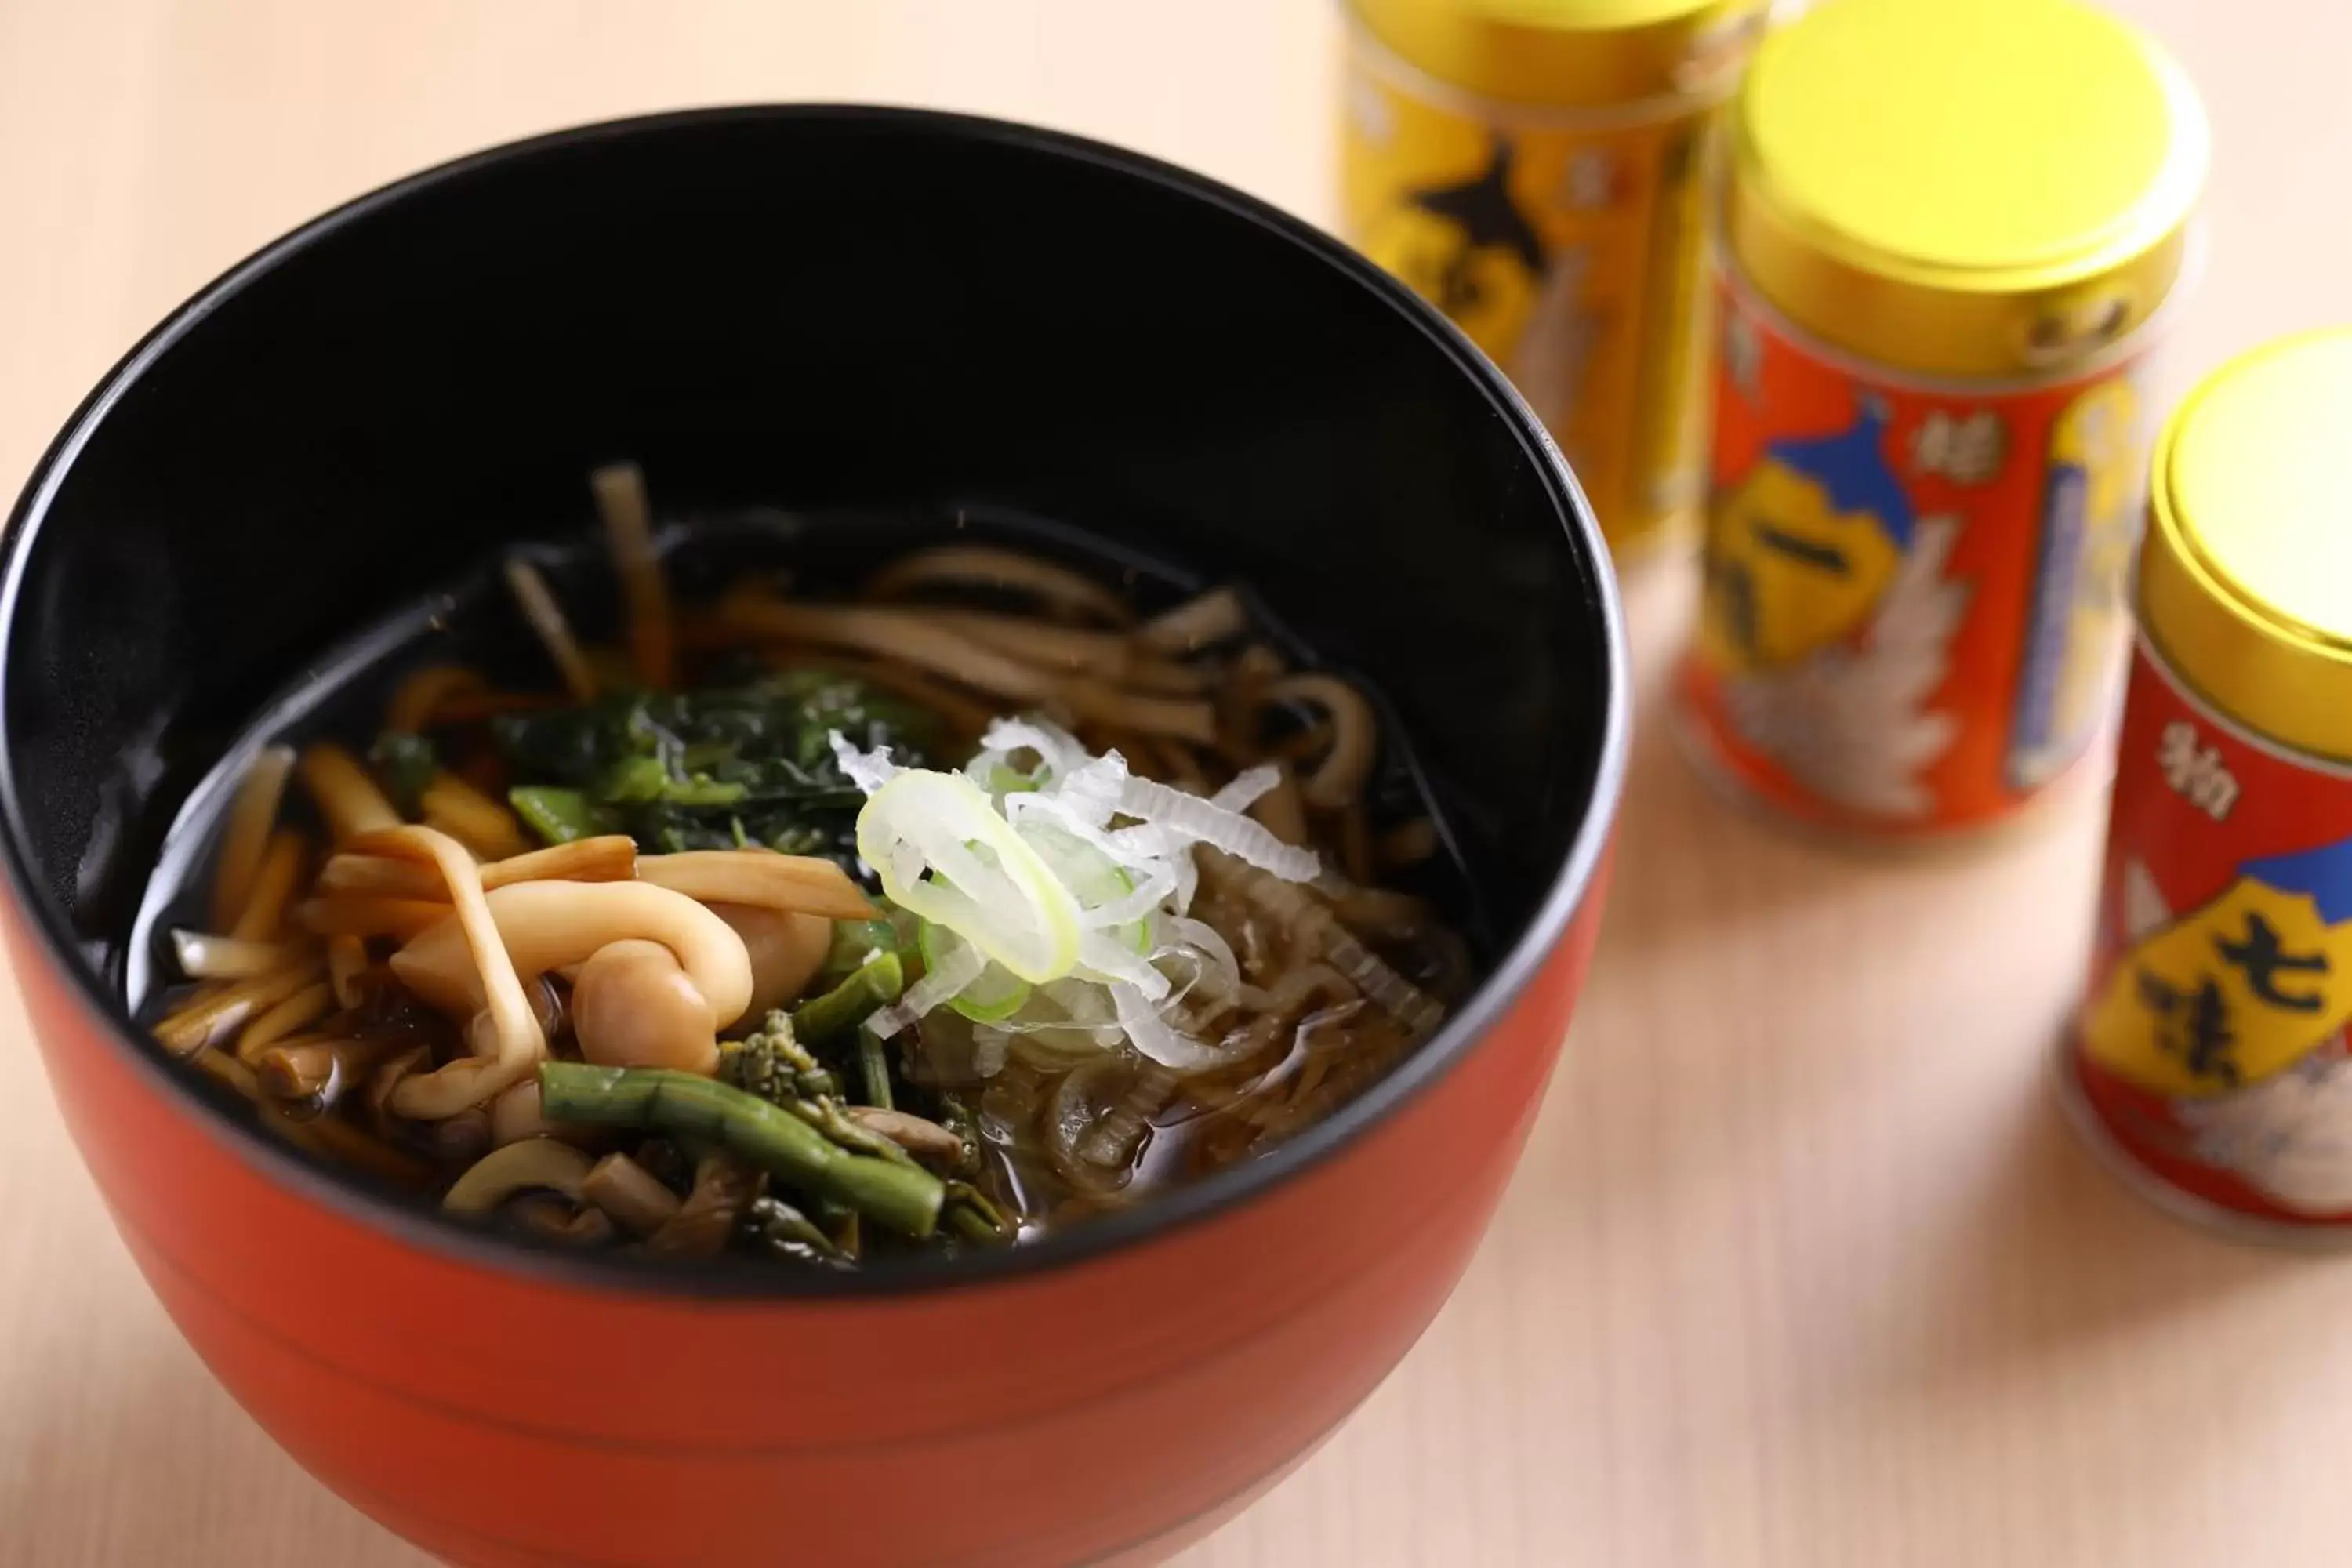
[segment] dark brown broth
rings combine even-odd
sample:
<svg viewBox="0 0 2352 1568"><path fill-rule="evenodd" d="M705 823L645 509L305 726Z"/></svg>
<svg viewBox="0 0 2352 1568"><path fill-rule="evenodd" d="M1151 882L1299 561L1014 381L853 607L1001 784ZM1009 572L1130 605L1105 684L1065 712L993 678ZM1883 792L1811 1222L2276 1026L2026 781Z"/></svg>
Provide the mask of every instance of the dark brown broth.
<svg viewBox="0 0 2352 1568"><path fill-rule="evenodd" d="M159 1016L177 992L164 934L173 925L199 926L222 817L247 761L260 746L331 737L362 747L380 721L389 691L406 672L428 663L464 663L484 670L495 684L527 689L553 686L544 657L487 570L422 604L394 613L331 652L269 704L193 794L172 827L135 922L123 984L131 1006L144 1019ZM845 514L830 518L736 517L665 534L666 556L682 605L690 605L747 572L791 569L796 591L846 586L867 567L906 549L939 540L936 525ZM1025 1239L1082 1214L1130 1204L1194 1171L1211 1137L1234 1135L1228 1112L1180 1096L1150 1113L1131 1171L1115 1191L1075 1194L1018 1130L991 1143L987 1185L1026 1214ZM1085 547L1068 531L999 519L998 542L1065 558L1082 557L1105 582L1122 586L1147 613L1198 591L1201 581L1136 557ZM586 545L538 555L584 640L610 641L616 611L600 552ZM1438 816L1403 740L1377 692L1366 689L1382 717L1382 761L1370 791L1378 826L1421 813ZM1482 924L1467 882L1442 832L1440 857L1413 874L1409 882L1475 944ZM1255 1099L1281 1093L1305 1051L1296 1039L1266 1066ZM1314 666L1302 643L1262 612L1258 633L1300 665Z"/></svg>

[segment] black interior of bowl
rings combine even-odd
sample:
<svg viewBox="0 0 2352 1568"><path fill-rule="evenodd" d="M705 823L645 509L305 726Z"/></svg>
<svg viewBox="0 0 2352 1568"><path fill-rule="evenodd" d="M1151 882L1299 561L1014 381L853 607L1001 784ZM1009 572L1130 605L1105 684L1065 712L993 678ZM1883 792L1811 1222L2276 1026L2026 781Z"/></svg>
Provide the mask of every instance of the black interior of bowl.
<svg viewBox="0 0 2352 1568"><path fill-rule="evenodd" d="M52 454L15 520L5 609L5 785L24 866L94 960L114 971L157 844L187 793L264 701L355 630L514 541L575 534L584 517L583 474L603 459L637 458L668 512L771 505L926 512L982 503L1074 524L1155 557L1251 584L1324 656L1366 673L1400 713L1444 800L1501 939L1514 938L1558 877L1600 787L1616 670L1604 563L1570 486L1485 361L1371 268L1307 229L1205 182L1101 148L1009 126L891 110L771 110L688 115L578 132L457 164L359 202L265 253L173 321L109 384Z"/></svg>

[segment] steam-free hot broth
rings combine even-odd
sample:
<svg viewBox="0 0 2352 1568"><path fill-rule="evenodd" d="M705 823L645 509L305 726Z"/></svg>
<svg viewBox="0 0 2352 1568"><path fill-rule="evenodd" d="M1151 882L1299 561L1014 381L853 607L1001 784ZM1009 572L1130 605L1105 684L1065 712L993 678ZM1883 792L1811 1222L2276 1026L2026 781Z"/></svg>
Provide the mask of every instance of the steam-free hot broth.
<svg viewBox="0 0 2352 1568"><path fill-rule="evenodd" d="M1471 953L1431 895L1450 883L1442 835L1374 701L1349 680L1305 664L1233 587L1146 608L1129 573L1097 573L962 532L933 536L828 594L781 575L698 567L694 530L665 558L637 470L620 465L592 476L608 547L600 595L567 595L526 555L500 564L498 597L450 606L380 691L357 681L248 757L208 832L203 875L154 891L159 1046L250 1103L261 1124L316 1155L493 1226L556 1244L685 1258L737 1251L835 1268L913 1251L1008 1245L1260 1152L1345 1103L1429 1035L1472 982ZM481 658L484 623L530 631L525 658Z"/></svg>

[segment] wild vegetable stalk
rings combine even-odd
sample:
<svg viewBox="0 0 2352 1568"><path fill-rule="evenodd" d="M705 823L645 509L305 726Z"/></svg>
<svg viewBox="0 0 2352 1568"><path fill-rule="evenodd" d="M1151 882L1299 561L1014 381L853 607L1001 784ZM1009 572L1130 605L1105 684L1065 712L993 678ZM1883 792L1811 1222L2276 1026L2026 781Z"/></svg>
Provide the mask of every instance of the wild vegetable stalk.
<svg viewBox="0 0 2352 1568"><path fill-rule="evenodd" d="M856 1211L828 1201L820 1205L815 1217L845 1260L854 1263L859 1259L862 1249L861 1220Z"/></svg>
<svg viewBox="0 0 2352 1568"><path fill-rule="evenodd" d="M1014 1238L1015 1227L983 1193L967 1182L952 1179L946 1184L946 1224L961 1237L984 1245L1003 1245Z"/></svg>
<svg viewBox="0 0 2352 1568"><path fill-rule="evenodd" d="M826 981L836 981L850 974L879 952L895 952L898 939L889 920L882 918L861 921L835 921L828 952L819 973Z"/></svg>
<svg viewBox="0 0 2352 1568"><path fill-rule="evenodd" d="M856 1029L859 1066L867 1104L894 1109L885 1043L857 1028L868 1016L898 1000L905 989L904 965L896 952L877 947L869 950L866 958L833 988L804 1004L792 1015L795 1036L801 1039L825 1040Z"/></svg>
<svg viewBox="0 0 2352 1568"><path fill-rule="evenodd" d="M885 1042L875 1035L861 1028L858 1032L860 1066L868 1104L886 1110L895 1109L890 1086Z"/></svg>
<svg viewBox="0 0 2352 1568"><path fill-rule="evenodd" d="M913 1155L898 1142L849 1119L837 1100L825 1097L793 1100L783 1108L817 1130L833 1142L851 1151L899 1163L917 1164Z"/></svg>
<svg viewBox="0 0 2352 1568"><path fill-rule="evenodd" d="M610 1068L549 1060L539 1067L543 1113L556 1121L635 1128L717 1143L770 1172L775 1179L815 1195L832 1198L901 1235L926 1240L937 1228L946 1184L919 1165L847 1152L802 1118L755 1096L709 1079L671 1069Z"/></svg>
<svg viewBox="0 0 2352 1568"><path fill-rule="evenodd" d="M793 1012L791 1019L795 1038L803 1043L820 1043L848 1032L877 1010L898 1000L905 986L904 968L897 953L884 951L868 960L833 988L807 1001ZM887 1099L877 1102L887 1105Z"/></svg>
<svg viewBox="0 0 2352 1568"><path fill-rule="evenodd" d="M831 1236L792 1205L772 1195L753 1200L746 1215L746 1227L757 1242L781 1256L814 1262L839 1263L848 1260L848 1256Z"/></svg>

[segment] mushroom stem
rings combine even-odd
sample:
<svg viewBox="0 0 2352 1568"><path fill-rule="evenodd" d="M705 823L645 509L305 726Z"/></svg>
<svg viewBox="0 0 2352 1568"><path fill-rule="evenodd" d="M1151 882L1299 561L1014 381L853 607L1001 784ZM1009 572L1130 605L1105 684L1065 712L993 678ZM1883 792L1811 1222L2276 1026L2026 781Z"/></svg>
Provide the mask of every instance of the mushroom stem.
<svg viewBox="0 0 2352 1568"><path fill-rule="evenodd" d="M583 1195L635 1235L646 1237L657 1232L681 1211L678 1196L627 1155L617 1152L606 1155L591 1168L582 1184Z"/></svg>
<svg viewBox="0 0 2352 1568"><path fill-rule="evenodd" d="M456 912L448 919L468 951L475 994L484 998L477 1040L491 1047L488 1052L403 1079L394 1089L390 1105L398 1114L429 1120L477 1106L524 1077L545 1053L545 1042L503 937L482 890L477 863L457 842L427 827L405 826L353 840L364 851L426 860L438 867L447 885Z"/></svg>
<svg viewBox="0 0 2352 1568"><path fill-rule="evenodd" d="M455 1213L487 1214L520 1193L531 1190L551 1190L576 1202L581 1202L583 1184L593 1165L588 1156L572 1146L547 1139L532 1139L499 1147L475 1163L453 1184L443 1198L443 1207Z"/></svg>
<svg viewBox="0 0 2352 1568"><path fill-rule="evenodd" d="M736 1156L720 1151L704 1154L697 1165L694 1185L688 1196L646 1241L646 1249L651 1255L673 1258L713 1257L728 1245L747 1207L763 1185L761 1172Z"/></svg>
<svg viewBox="0 0 2352 1568"><path fill-rule="evenodd" d="M356 836L397 827L402 819L373 779L347 750L331 742L318 742L306 749L298 764L299 774L339 844Z"/></svg>
<svg viewBox="0 0 2352 1568"><path fill-rule="evenodd" d="M247 904L255 877L260 869L282 800L286 782L294 763L294 752L285 745L264 747L250 763L231 806L218 858L210 911L211 924L221 931L233 925Z"/></svg>
<svg viewBox="0 0 2352 1568"><path fill-rule="evenodd" d="M583 838L482 864L479 873L486 892L518 882L535 880L598 881L629 880L635 875L636 851L633 838L615 835ZM368 895L424 901L446 901L446 885L430 867L347 851L330 858L316 884L321 893Z"/></svg>
<svg viewBox="0 0 2352 1568"><path fill-rule="evenodd" d="M722 902L853 921L874 919L877 912L863 892L839 866L822 858L785 855L764 849L690 851L639 858L635 872L641 880L703 902Z"/></svg>
<svg viewBox="0 0 2352 1568"><path fill-rule="evenodd" d="M743 942L721 918L688 896L644 882L583 883L535 881L509 885L483 895L487 938L499 946L516 973L540 974L581 963L609 943L636 938L667 948L706 1003L712 1029L722 1029L741 1016L753 994L752 973ZM413 940L389 961L396 977L428 1005L449 1015L466 1015L480 1004L479 978L467 952L474 936L459 917L451 916Z"/></svg>

